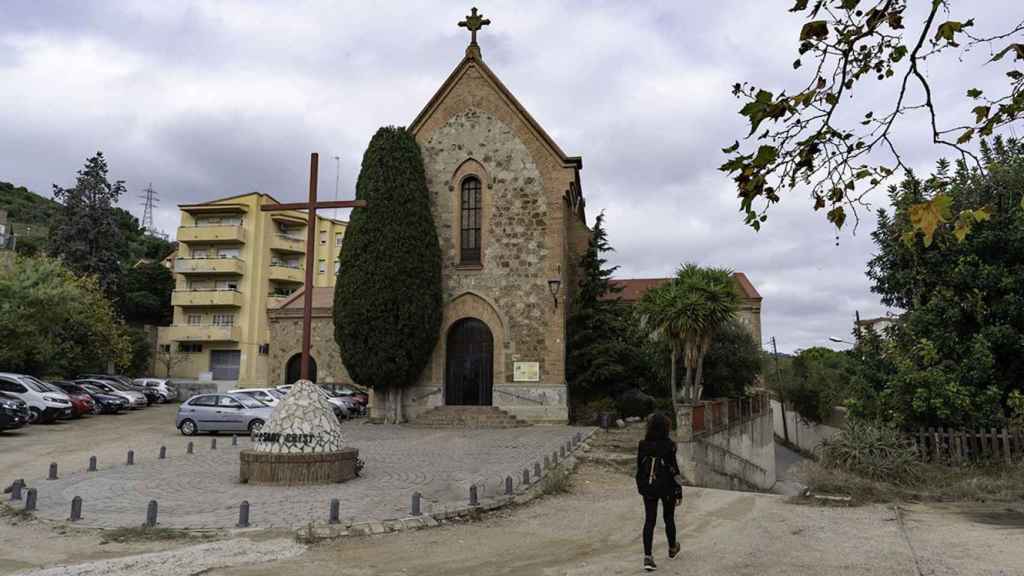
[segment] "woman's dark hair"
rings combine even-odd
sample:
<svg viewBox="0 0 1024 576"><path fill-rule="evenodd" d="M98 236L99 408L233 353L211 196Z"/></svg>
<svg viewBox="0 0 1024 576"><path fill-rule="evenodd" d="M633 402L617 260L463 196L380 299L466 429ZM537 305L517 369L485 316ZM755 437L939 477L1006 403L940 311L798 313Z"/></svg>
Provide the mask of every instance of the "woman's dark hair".
<svg viewBox="0 0 1024 576"><path fill-rule="evenodd" d="M660 412L655 412L648 417L645 440L651 442L657 442L670 440L671 421L666 415Z"/></svg>

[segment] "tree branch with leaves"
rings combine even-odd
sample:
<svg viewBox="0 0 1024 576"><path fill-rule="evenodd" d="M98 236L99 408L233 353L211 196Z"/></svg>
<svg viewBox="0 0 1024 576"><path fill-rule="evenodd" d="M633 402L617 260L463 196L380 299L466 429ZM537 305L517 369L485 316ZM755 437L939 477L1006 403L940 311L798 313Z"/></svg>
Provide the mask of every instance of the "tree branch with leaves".
<svg viewBox="0 0 1024 576"><path fill-rule="evenodd" d="M749 121L750 129L744 140L722 150L731 157L719 168L733 177L746 223L758 231L767 218L768 208L781 201L783 193L807 188L815 210L825 210L828 221L840 229L850 217L859 222L858 209L869 206L865 198L899 170L907 170L903 154L892 136L897 123L924 115L930 128L931 142L949 148L959 159L984 169L983 163L969 144L978 137L986 137L1024 117L1024 14L998 34L976 36L974 19L955 20L950 13L954 0L932 0L923 21L915 25L906 23L907 0L797 0L791 11L808 17L799 34L799 55L792 68L811 71L801 89L792 94L778 93L747 83L735 83L732 94L745 103L739 113ZM954 55L961 63L967 54L984 46L991 52L986 64L1005 75L1008 84L997 94L986 94L978 88L964 86L964 96L974 104L970 117L951 121L941 115L934 99L932 81L921 65L942 55ZM988 218L987 211L952 214L941 190L915 208L912 235L921 234L928 245L937 226L951 223L965 236L975 222ZM856 110L856 96L872 89L872 84L889 81L899 82L891 105L883 110Z"/></svg>

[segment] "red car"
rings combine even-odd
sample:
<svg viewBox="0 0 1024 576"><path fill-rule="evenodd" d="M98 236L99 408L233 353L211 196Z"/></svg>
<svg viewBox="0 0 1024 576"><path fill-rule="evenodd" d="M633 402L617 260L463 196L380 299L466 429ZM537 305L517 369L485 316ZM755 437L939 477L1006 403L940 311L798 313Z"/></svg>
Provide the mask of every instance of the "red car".
<svg viewBox="0 0 1024 576"><path fill-rule="evenodd" d="M85 414L92 414L95 409L95 401L87 392L75 384L70 382L56 381L51 383L53 384L68 396L72 404L72 417L79 418Z"/></svg>

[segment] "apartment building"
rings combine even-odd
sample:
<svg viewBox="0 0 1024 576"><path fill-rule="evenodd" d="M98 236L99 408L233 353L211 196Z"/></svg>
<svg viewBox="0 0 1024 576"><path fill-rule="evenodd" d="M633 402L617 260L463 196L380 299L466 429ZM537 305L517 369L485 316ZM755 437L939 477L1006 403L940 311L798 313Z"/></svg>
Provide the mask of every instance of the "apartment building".
<svg viewBox="0 0 1024 576"><path fill-rule="evenodd" d="M251 193L197 204L180 205L181 222L177 232L178 250L171 261L176 283L171 302L174 309L172 326L159 328L156 367L157 374L174 377L265 386L268 382L269 332L267 310L278 306L304 285L308 215L303 211L263 212L260 206L280 203L264 193ZM317 216L315 224L314 287L334 286L337 261L346 222Z"/></svg>

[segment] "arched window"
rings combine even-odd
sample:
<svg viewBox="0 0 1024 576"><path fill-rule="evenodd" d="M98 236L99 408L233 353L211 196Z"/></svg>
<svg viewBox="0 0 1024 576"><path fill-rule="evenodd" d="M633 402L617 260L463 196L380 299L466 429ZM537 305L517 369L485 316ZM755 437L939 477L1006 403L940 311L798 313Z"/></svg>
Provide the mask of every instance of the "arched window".
<svg viewBox="0 0 1024 576"><path fill-rule="evenodd" d="M481 260L481 183L478 177L471 176L464 179L461 185L461 232L460 245L461 249L460 262L464 264L479 264Z"/></svg>

